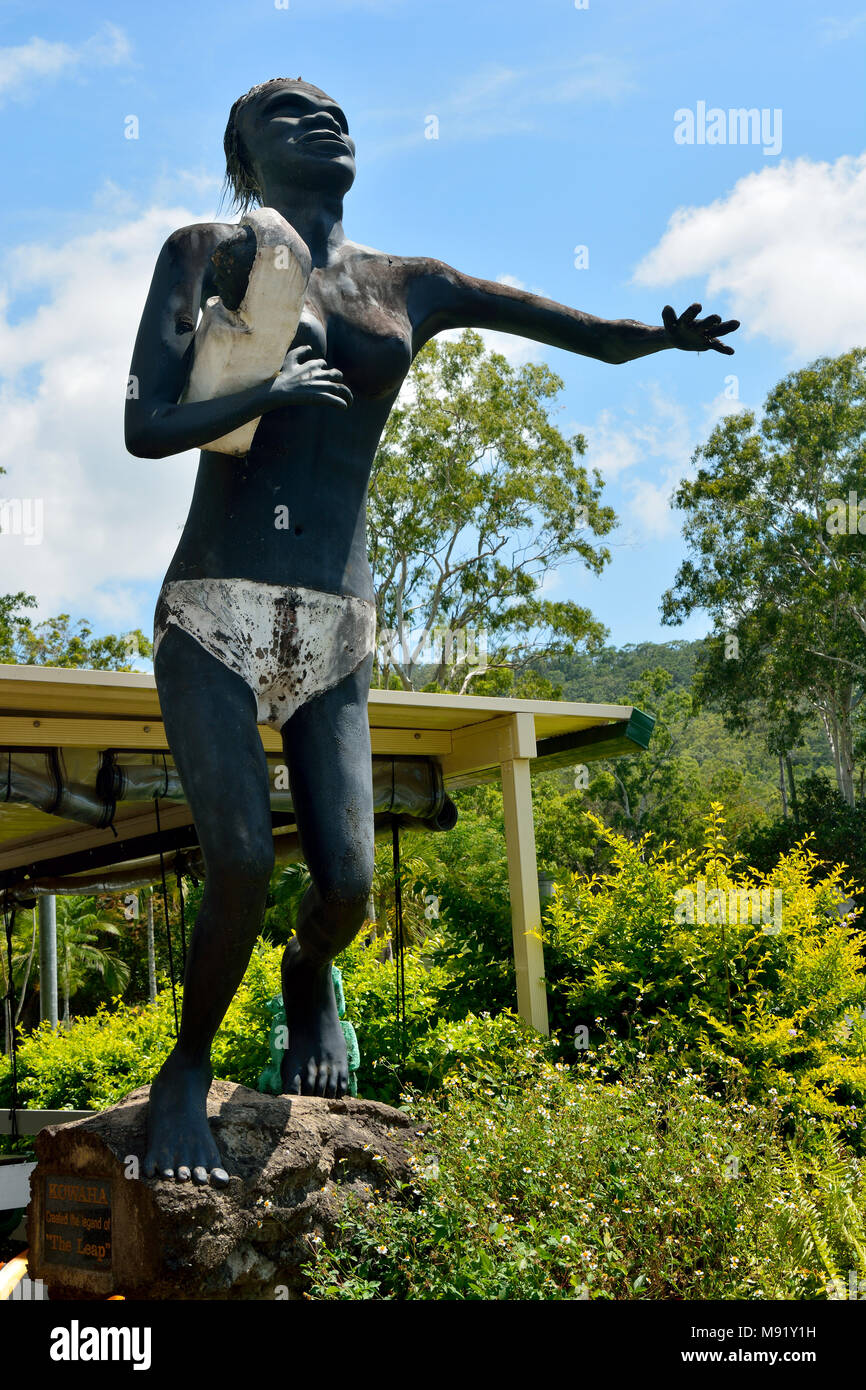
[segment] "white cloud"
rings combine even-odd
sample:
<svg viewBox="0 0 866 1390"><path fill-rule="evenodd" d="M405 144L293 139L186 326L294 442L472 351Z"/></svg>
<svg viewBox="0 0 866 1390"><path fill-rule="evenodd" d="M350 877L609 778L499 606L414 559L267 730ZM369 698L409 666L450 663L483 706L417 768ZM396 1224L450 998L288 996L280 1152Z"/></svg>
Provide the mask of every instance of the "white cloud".
<svg viewBox="0 0 866 1390"><path fill-rule="evenodd" d="M679 482L691 472L690 459L697 443L706 439L715 423L724 415L743 408L740 402L728 399L723 392L703 407L697 422L684 405L665 393L658 382L649 382L639 388L637 403L621 407L617 412L601 411L593 424L575 426L587 439L586 465L601 471L606 484L618 488L625 502L610 499L620 515L622 528L613 544L632 546L652 540L671 539L679 534L682 518L671 506L671 498Z"/></svg>
<svg viewBox="0 0 866 1390"><path fill-rule="evenodd" d="M598 102L615 102L636 88L629 64L617 55L597 53L558 63L515 68L489 62L447 90L432 91L425 101L421 120L418 105L400 110L392 108L369 108L364 114L366 121L386 121L390 127L400 117L410 130L365 147L365 156L376 158L419 144L476 140L542 130L549 137L560 128L548 108ZM424 120L435 115L439 124L435 140L425 135Z"/></svg>
<svg viewBox="0 0 866 1390"><path fill-rule="evenodd" d="M465 136L504 133L511 130L549 127L549 117L538 108L553 105L570 105L585 101L615 101L635 88L627 62L617 56L597 53L584 55L569 62L514 69L499 65L488 65L469 76L431 108L454 127L466 120Z"/></svg>
<svg viewBox="0 0 866 1390"><path fill-rule="evenodd" d="M37 546L14 534L0 536L0 593L25 589L38 597L41 614L67 610L120 630L141 620L142 593L156 585L175 547L191 494L196 457L193 453L157 461L135 459L126 453L123 438L123 406L132 347L159 246L174 228L202 219L198 213L179 206L154 208L107 228L59 242L16 247L4 264L0 289L0 408L4 425L0 440L0 465L6 469L0 488L4 498L42 498L45 540Z"/></svg>
<svg viewBox="0 0 866 1390"><path fill-rule="evenodd" d="M800 359L845 351L864 342L866 318L866 157L843 156L832 164L800 159L754 173L740 180L728 194L707 206L677 209L658 245L639 263L633 279L644 286L670 287L685 278L706 276L706 298L715 311L742 319L744 336L763 335Z"/></svg>
<svg viewBox="0 0 866 1390"><path fill-rule="evenodd" d="M820 20L820 32L823 43L846 41L856 36L866 23L866 12L861 12L855 15L842 19L830 16L823 16Z"/></svg>
<svg viewBox="0 0 866 1390"><path fill-rule="evenodd" d="M53 77L83 68L113 66L128 60L130 45L123 31L113 24L107 23L91 37L76 45L59 42L50 42L36 35L23 45L0 47L0 95L12 95L28 87L32 80Z"/></svg>

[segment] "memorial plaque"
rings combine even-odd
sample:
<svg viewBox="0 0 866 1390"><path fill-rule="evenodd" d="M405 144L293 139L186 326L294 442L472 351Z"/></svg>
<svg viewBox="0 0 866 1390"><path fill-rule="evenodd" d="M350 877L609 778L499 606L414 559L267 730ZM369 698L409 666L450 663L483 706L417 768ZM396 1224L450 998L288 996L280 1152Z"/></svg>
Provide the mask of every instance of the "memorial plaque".
<svg viewBox="0 0 866 1390"><path fill-rule="evenodd" d="M49 1176L44 1179L43 1262L74 1268L107 1272L111 1270L112 1230L111 1183L103 1178L75 1175Z"/></svg>

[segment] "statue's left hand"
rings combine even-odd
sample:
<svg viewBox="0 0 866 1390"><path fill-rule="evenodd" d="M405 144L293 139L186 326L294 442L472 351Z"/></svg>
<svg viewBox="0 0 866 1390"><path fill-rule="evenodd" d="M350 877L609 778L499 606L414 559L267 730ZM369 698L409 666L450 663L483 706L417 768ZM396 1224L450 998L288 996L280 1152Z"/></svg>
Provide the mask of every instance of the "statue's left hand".
<svg viewBox="0 0 866 1390"><path fill-rule="evenodd" d="M739 320L722 321L720 315L710 315L702 319L697 318L702 306L696 303L691 305L679 318L671 306L665 306L662 312L663 323L672 347L689 351L703 351L710 349L732 356L735 349L717 340L722 336L735 331L740 325Z"/></svg>

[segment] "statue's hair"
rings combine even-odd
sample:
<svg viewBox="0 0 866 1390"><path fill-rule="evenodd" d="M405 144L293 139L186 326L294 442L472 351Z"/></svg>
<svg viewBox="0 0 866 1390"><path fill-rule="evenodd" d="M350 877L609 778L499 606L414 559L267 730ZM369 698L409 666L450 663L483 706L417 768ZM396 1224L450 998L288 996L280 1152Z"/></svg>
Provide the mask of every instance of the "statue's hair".
<svg viewBox="0 0 866 1390"><path fill-rule="evenodd" d="M256 85L234 102L229 115L224 137L226 168L223 197L230 194L233 206L244 215L251 207L261 203L262 191L258 186L253 168L238 132L238 117L247 104L279 86L292 86L326 96L322 90L305 81L300 76L296 79L286 78L275 78Z"/></svg>

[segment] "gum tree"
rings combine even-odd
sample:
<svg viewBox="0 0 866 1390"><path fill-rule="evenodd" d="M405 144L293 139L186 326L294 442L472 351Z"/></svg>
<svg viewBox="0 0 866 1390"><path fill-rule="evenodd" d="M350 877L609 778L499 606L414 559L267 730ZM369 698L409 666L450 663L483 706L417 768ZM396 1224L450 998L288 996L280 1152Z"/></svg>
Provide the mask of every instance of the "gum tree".
<svg viewBox="0 0 866 1390"><path fill-rule="evenodd" d="M701 607L711 614L715 625L695 680L699 696L721 703L729 727L744 729L757 708L770 720L772 750L781 753L796 744L807 717L820 716L832 753L838 790L850 807L854 805L855 764L866 683L866 498L857 492L864 487L864 432L866 428L866 349L855 349L835 359L823 358L783 379L768 396L760 424L751 410L725 417L694 455L698 476L680 484L673 501L685 514L684 534L692 551L663 600L664 621L676 624Z"/></svg>
<svg viewBox="0 0 866 1390"><path fill-rule="evenodd" d="M90 623L83 619L73 624L68 614L61 614L35 624L25 610L36 606L36 598L21 591L14 594L0 595L0 663L38 665L107 670L132 670L135 659L149 657L152 653L152 643L139 629L124 635L107 634L101 637L93 637Z"/></svg>
<svg viewBox="0 0 866 1390"><path fill-rule="evenodd" d="M513 369L500 354L485 351L481 335L468 329L455 341L430 342L416 358L404 397L392 411L376 459L370 486L368 546L375 582L380 639L375 682L413 689L422 677L442 688L466 691L479 675L484 658L472 635L483 630L488 643L484 688L502 690L535 659L600 646L605 631L585 607L544 597L543 580L555 567L579 561L597 575L609 559L609 551L595 543L615 526L615 512L601 505L602 477L581 464L586 445L582 436L565 437L549 419L549 407L563 383L546 365L533 364Z"/></svg>

